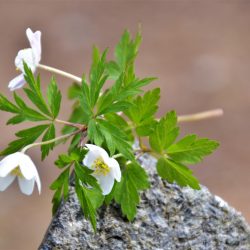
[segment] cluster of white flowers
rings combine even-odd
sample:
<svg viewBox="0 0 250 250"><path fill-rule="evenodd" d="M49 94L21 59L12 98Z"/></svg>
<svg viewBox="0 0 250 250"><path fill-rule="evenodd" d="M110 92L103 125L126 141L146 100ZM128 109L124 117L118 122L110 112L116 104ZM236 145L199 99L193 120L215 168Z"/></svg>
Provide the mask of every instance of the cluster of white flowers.
<svg viewBox="0 0 250 250"><path fill-rule="evenodd" d="M4 191L12 184L16 177L18 178L18 182L22 193L30 196L33 192L35 183L37 184L39 195L41 192L41 182L36 168L33 162L29 156L22 152L17 152L7 156L0 161L0 191ZM85 144L89 150L84 159L82 164L94 171L92 175L96 178L101 188L104 196L110 193L114 184L114 180L120 182L121 176L120 166L116 160L108 155L106 151L100 147L90 144ZM32 71L34 73L41 59L41 32L39 31L34 32L29 28L27 28L26 33L31 48L24 49L19 51L15 59L15 64L18 70L19 70L23 73L11 80L8 87L12 91L20 88L25 84L24 73L25 75L23 63L24 61Z"/></svg>
<svg viewBox="0 0 250 250"><path fill-rule="evenodd" d="M18 178L18 181L21 192L27 195L31 195L34 189L34 185L36 182L38 189L40 195L41 191L41 182L36 168L33 162L29 156L21 152L17 152L7 156L0 161L0 191L4 191L12 184L16 177ZM110 157L104 149L98 146L90 144L85 144L89 150L84 159L82 164L94 171L92 175L96 178L101 188L104 196L110 193L114 184L114 180L120 182L121 178L121 172L119 164L114 158Z"/></svg>
<svg viewBox="0 0 250 250"><path fill-rule="evenodd" d="M16 177L18 178L18 181L21 192L27 195L31 195L33 193L35 181L40 195L41 191L41 182L36 168L33 162L29 156L21 152L17 152L7 156L0 161L0 191L4 191L12 184ZM25 62L32 71L34 73L41 59L41 32L39 31L34 32L29 28L25 31L30 44L30 48L24 49L19 51L15 59L16 68L23 73L18 76L10 81L8 86L11 91L21 88L25 84L24 73L25 75L23 62Z"/></svg>

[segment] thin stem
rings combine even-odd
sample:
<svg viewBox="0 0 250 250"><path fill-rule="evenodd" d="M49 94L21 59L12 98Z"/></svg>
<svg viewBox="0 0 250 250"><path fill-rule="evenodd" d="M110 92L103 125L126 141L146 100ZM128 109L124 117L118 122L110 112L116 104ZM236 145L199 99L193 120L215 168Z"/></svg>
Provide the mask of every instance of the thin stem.
<svg viewBox="0 0 250 250"><path fill-rule="evenodd" d="M184 122L188 122L197 121L210 118L219 117L223 115L223 110L221 109L213 109L215 110L211 110L198 113L187 115L178 116L178 121L179 123Z"/></svg>
<svg viewBox="0 0 250 250"><path fill-rule="evenodd" d="M79 77L64 71L57 69L56 68L41 64L38 64L37 67L38 68L54 73L55 73L70 79L76 82L81 83L82 81L83 80Z"/></svg>
<svg viewBox="0 0 250 250"><path fill-rule="evenodd" d="M81 132L83 130L81 129L78 130L73 132L65 135L60 136L50 140L42 142L33 143L26 146L20 151L23 153L24 153L29 149L33 147L38 146L49 144L57 141L60 140L70 137Z"/></svg>
<svg viewBox="0 0 250 250"><path fill-rule="evenodd" d="M60 123L68 126L75 127L81 129L85 127L86 126L79 123L73 123L71 122L58 119L53 120L58 123Z"/></svg>

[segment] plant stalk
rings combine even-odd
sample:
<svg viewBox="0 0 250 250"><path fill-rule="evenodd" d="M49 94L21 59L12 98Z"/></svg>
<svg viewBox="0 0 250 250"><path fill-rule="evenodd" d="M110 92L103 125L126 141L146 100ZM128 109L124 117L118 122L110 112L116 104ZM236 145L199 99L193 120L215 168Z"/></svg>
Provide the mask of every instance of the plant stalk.
<svg viewBox="0 0 250 250"><path fill-rule="evenodd" d="M219 117L223 115L223 110L221 109L213 109L215 110L210 110L193 114L185 115L178 116L178 123L185 122L190 122L197 121L205 119Z"/></svg>
<svg viewBox="0 0 250 250"><path fill-rule="evenodd" d="M65 135L60 136L50 140L42 142L33 143L26 146L20 151L23 153L24 153L29 149L33 147L38 146L49 144L57 141L60 140L70 137L81 132L83 130L81 129L78 130L73 132Z"/></svg>
<svg viewBox="0 0 250 250"><path fill-rule="evenodd" d="M83 80L79 77L64 71L60 70L56 68L41 64L38 64L37 67L38 68L54 73L58 74L62 76L70 79L74 81L74 82L81 83L82 81Z"/></svg>

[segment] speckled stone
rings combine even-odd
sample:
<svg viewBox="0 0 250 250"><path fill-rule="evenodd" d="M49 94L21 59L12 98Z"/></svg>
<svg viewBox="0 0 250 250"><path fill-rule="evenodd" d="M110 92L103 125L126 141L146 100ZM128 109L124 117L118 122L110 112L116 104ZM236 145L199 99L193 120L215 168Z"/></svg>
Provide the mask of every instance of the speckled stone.
<svg viewBox="0 0 250 250"><path fill-rule="evenodd" d="M145 154L140 160L150 176L152 185L151 189L141 194L141 200L136 218L131 224L122 215L119 206L114 204L108 207L103 207L99 209L97 229L97 234L93 233L90 223L84 219L80 206L73 189L71 186L69 200L60 206L57 214L53 219L43 240L39 248L40 250L59 249L70 249L74 250L81 249L113 249L117 250L132 249L149 249L158 250L162 249L197 250L228 250L233 249L246 250L250 250L250 227L240 213L236 211L220 198L211 194L205 186L199 191L195 191L189 188L181 188L176 185L171 185L166 182L161 180L155 173L155 160L151 157Z"/></svg>

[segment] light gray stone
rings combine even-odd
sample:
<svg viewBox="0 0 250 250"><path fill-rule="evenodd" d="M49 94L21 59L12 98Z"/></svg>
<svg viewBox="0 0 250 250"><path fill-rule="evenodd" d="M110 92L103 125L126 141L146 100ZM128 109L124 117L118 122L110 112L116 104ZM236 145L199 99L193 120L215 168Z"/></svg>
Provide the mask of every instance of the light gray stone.
<svg viewBox="0 0 250 250"><path fill-rule="evenodd" d="M131 224L122 215L119 206L114 204L108 207L103 207L99 209L97 228L97 234L94 233L89 222L85 220L72 186L70 192L69 200L61 205L49 228L39 249L41 250L58 249L113 249L117 250L132 249L151 249L158 250L162 249L171 250L175 249L186 250L227 250L229 249L250 250L250 230L249 226L240 213L236 211L220 198L211 194L204 186L200 191L196 191L189 188L181 188L176 185L171 185L166 182L161 180L155 173L155 160L151 157L146 155L139 159L149 174L152 184L150 189L141 193L141 200L136 218Z"/></svg>

